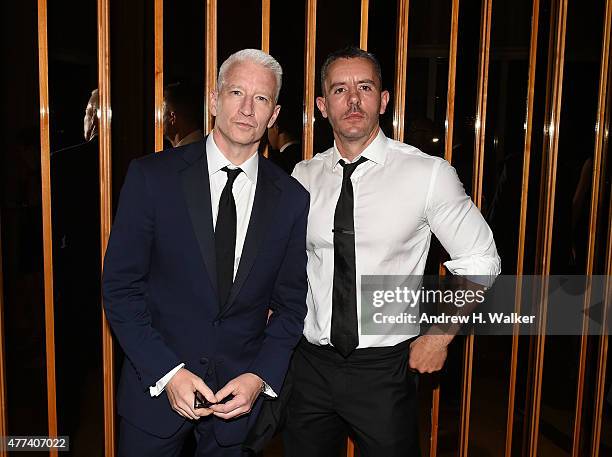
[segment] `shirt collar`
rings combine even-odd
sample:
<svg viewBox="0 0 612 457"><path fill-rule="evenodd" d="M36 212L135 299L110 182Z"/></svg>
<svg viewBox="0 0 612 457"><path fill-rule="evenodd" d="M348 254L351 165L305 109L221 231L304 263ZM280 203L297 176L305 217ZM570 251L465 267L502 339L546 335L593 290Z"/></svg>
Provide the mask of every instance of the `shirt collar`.
<svg viewBox="0 0 612 457"><path fill-rule="evenodd" d="M232 164L219 149L214 140L212 132L208 136L206 142L206 146L209 177L220 171L223 167L227 166L230 168L239 168ZM258 153L256 152L239 166L247 177L250 180L255 184L258 170Z"/></svg>
<svg viewBox="0 0 612 457"><path fill-rule="evenodd" d="M386 144L387 138L380 127L375 139L351 162L353 163L360 159L362 156L375 163L383 166L386 160L387 152ZM332 171L335 171L338 166L340 160L343 159L338 150L334 141L332 160Z"/></svg>
<svg viewBox="0 0 612 457"><path fill-rule="evenodd" d="M286 143L282 146L280 147L279 152L281 152L281 153L288 147L295 144L298 144L298 141L293 140L295 141L290 141Z"/></svg>
<svg viewBox="0 0 612 457"><path fill-rule="evenodd" d="M201 130L198 129L191 132L179 141L176 146L177 147L187 144L193 143L199 141L203 139L203 135L201 131Z"/></svg>

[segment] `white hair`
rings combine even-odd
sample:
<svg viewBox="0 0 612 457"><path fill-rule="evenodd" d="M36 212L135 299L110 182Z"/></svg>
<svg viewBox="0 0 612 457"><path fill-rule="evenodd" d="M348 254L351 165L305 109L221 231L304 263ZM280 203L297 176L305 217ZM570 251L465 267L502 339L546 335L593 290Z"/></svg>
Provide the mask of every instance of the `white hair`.
<svg viewBox="0 0 612 457"><path fill-rule="evenodd" d="M279 100L278 99L282 83L282 69L278 61L268 54L258 49L243 49L229 56L222 64L219 71L217 81L217 91L223 86L225 76L233 64L244 62L250 62L258 64L271 71L275 78L276 82L275 101Z"/></svg>

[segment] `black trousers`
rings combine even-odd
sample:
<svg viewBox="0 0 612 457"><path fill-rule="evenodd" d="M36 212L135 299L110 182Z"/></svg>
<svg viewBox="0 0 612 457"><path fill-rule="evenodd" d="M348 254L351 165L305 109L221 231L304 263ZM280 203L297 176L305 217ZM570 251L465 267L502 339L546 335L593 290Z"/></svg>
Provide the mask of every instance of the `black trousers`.
<svg viewBox="0 0 612 457"><path fill-rule="evenodd" d="M332 346L316 346L302 340L294 354L291 369L293 374L294 384L287 410L287 421L283 436L283 445L286 457L338 457L348 434L352 437L362 457L419 457L417 429L417 375L408 369L409 341L392 347L357 349L346 360Z"/></svg>

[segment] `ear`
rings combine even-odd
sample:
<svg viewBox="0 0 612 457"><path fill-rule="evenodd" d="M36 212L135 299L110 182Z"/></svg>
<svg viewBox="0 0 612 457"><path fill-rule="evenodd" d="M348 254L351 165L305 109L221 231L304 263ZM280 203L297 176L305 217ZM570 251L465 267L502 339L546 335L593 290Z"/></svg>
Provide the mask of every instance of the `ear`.
<svg viewBox="0 0 612 457"><path fill-rule="evenodd" d="M390 97L389 91L385 90L381 93L381 99L379 113L381 115L385 113Z"/></svg>
<svg viewBox="0 0 612 457"><path fill-rule="evenodd" d="M176 113L173 111L171 111L168 116L169 122L172 126L173 125L176 123Z"/></svg>
<svg viewBox="0 0 612 457"><path fill-rule="evenodd" d="M209 110L211 114L211 115L216 117L217 113L217 109L218 95L217 91L213 90L209 93Z"/></svg>
<svg viewBox="0 0 612 457"><path fill-rule="evenodd" d="M274 109L273 113L267 124L267 128L269 128L273 126L280 112L281 108L281 106L280 105L276 105Z"/></svg>
<svg viewBox="0 0 612 457"><path fill-rule="evenodd" d="M93 131L93 121L89 121L85 127L84 128L84 137L86 141L89 141L91 139L91 135Z"/></svg>
<svg viewBox="0 0 612 457"><path fill-rule="evenodd" d="M317 97L316 100L316 104L321 113L324 118L328 118L326 109L325 98L323 97Z"/></svg>

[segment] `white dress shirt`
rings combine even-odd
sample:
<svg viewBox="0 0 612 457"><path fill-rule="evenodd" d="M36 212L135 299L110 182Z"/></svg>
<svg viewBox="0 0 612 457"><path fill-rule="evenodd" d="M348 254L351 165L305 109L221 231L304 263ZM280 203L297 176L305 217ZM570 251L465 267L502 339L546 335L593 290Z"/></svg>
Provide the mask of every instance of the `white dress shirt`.
<svg viewBox="0 0 612 457"><path fill-rule="evenodd" d="M221 170L226 166L231 169L236 168L241 168L243 172L239 174L234 182L232 190L236 206L237 223L236 230L236 244L234 262L234 278L239 264L246 236L256 189L258 166L258 156L256 152L248 159L238 167L231 163L218 148L211 133L207 138L206 147L210 188L211 205L212 209L213 227L216 226L220 197L227 181L227 173Z"/></svg>
<svg viewBox="0 0 612 457"><path fill-rule="evenodd" d="M361 335L361 275L423 275L432 231L452 258L444 264L455 275L485 275L493 278L500 273L500 261L491 231L478 209L467 195L453 167L445 160L425 154L416 148L390 139L379 130L377 137L353 162L363 156L369 160L357 167L351 177L354 193L354 216L357 305L359 336L359 348L392 346L416 335ZM341 157L334 143L332 148L296 165L292 175L310 192L310 207L307 232L308 313L305 321L304 334L308 341L317 345L330 344L334 263L333 226L335 209L341 189L343 170L338 163Z"/></svg>
<svg viewBox="0 0 612 457"><path fill-rule="evenodd" d="M216 224L220 198L227 181L227 173L221 170L226 166L231 169L236 168L241 168L243 172L239 174L233 184L232 191L235 200L237 221L236 234L236 242L234 262L234 277L235 277L240 261L250 219L256 188L258 168L258 156L257 151L238 167L231 163L218 148L211 133L208 137L206 143L206 150L210 188L210 194L212 210L213 228ZM184 367L184 362L173 369L157 382L155 386L150 387L151 396L157 396L162 392L166 384L179 369ZM264 382L264 393L271 396L276 397L276 393Z"/></svg>

